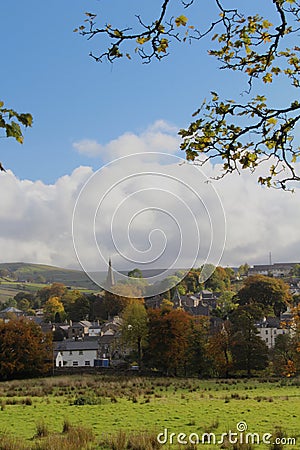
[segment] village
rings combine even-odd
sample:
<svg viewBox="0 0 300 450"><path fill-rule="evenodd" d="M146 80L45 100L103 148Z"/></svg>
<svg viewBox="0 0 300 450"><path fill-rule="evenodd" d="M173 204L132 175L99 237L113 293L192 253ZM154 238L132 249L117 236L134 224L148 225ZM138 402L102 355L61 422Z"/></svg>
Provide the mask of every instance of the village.
<svg viewBox="0 0 300 450"><path fill-rule="evenodd" d="M108 290L97 293L84 294L67 289L61 282L46 286L34 296L25 292L18 293L0 313L3 326L12 320L25 319L37 325L43 333L52 335L53 345L50 372L112 369L117 370L158 370L162 373L186 373L201 376L223 376L229 373L258 373L275 363L275 373L282 374L288 370L296 374L297 354L293 342L296 334L295 313L297 309L300 289L299 265L290 263L252 266L243 265L237 270L218 267L206 283L199 283L199 270L192 269L180 283L162 294L150 297L131 299L128 295L128 286L122 286L125 295L117 296L108 291L116 286L111 262L108 268L106 283ZM162 357L162 353L176 344L177 351L172 360ZM208 354L214 348L216 362L212 364ZM242 320L244 312L251 313L250 319ZM141 276L141 272L137 269L131 273L136 277ZM245 362L235 366L233 357ZM243 289L249 298L249 302L243 299ZM158 332L161 339L155 343L155 336ZM240 349L235 343L238 336L240 340ZM258 353L254 359L251 355L254 351ZM165 330L165 326L169 326L169 334Z"/></svg>

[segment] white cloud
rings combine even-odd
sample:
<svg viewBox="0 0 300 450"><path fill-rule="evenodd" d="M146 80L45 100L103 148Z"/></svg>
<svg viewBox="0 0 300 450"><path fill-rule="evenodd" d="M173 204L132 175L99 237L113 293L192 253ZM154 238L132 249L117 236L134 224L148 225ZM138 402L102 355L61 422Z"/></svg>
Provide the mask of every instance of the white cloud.
<svg viewBox="0 0 300 450"><path fill-rule="evenodd" d="M178 152L180 140L177 135L177 129L163 120L157 121L140 134L135 134L131 132L127 132L115 139L104 145L97 142L96 140L84 139L73 143L73 146L78 153L91 157L100 157L104 161L111 161L111 160L135 153L154 152L164 152L173 154Z"/></svg>
<svg viewBox="0 0 300 450"><path fill-rule="evenodd" d="M300 260L300 229L299 187L294 194L263 188L257 185L255 174L229 175L220 181L207 184L198 169L187 164L180 165L175 156L147 155L147 151L158 151L175 152L178 147L171 127L159 121L139 135L126 134L100 148L107 157L111 159L122 155L127 157L108 165L92 178L81 197L80 214L75 226L79 245L84 246L84 258L89 270L101 269L101 258L95 254L95 244L93 230L94 218L98 243L105 258L111 255L116 265L124 263L124 259L117 256L116 245L130 258L154 258L167 244L167 249L158 263L160 267L166 264L180 251L179 265L188 264L197 247L198 241L195 217L200 231L200 255L208 254L211 234L211 218L214 234L214 240L220 248L222 241L222 219L218 199L212 187L217 189L225 211L227 224L227 240L221 264L228 265L267 263L270 250L275 262ZM50 264L66 267L77 267L77 261L72 240L72 213L77 198L82 188L94 173L90 167L78 167L72 174L61 177L52 186L39 181L19 180L11 172L0 174L0 186L2 197L0 215L0 229L1 261L27 261ZM204 170L211 176L219 169L208 165ZM88 147L97 153L99 143ZM139 156L127 156L139 150L143 153ZM183 236L183 248L180 249L180 230ZM115 242L111 239L111 223L114 234ZM201 193L199 199L195 192ZM218 252L213 248L213 255Z"/></svg>

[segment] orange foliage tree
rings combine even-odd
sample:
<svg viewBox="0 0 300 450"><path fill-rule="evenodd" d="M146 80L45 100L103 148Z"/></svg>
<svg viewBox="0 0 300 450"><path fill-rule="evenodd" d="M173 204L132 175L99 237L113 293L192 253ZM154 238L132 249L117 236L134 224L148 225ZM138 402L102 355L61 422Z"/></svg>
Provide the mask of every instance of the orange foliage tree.
<svg viewBox="0 0 300 450"><path fill-rule="evenodd" d="M149 338L148 336L149 345L147 351L147 363L169 375L177 375L179 370L184 370L187 360L187 352L189 341L189 334L191 329L192 317L187 313L179 309L174 310L158 309L148 311L149 323Z"/></svg>
<svg viewBox="0 0 300 450"><path fill-rule="evenodd" d="M10 320L8 323L0 322L0 379L3 380L15 378L22 378L40 376L47 374L51 370L52 364L52 337L43 333L40 327L31 321L22 318Z"/></svg>

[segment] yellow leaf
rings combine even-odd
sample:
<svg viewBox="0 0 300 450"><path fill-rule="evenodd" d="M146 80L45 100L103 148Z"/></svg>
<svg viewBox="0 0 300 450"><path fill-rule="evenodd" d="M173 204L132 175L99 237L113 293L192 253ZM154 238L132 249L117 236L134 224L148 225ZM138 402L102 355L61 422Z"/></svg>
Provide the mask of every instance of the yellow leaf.
<svg viewBox="0 0 300 450"><path fill-rule="evenodd" d="M142 45L143 44L148 41L149 41L150 38L148 37L138 37L136 40L136 42Z"/></svg>
<svg viewBox="0 0 300 450"><path fill-rule="evenodd" d="M262 23L263 28L269 28L274 25L267 20L264 20Z"/></svg>
<svg viewBox="0 0 300 450"><path fill-rule="evenodd" d="M177 27L182 26L180 25L185 26L186 26L188 19L186 16L182 15L178 16L175 20L175 23Z"/></svg>
<svg viewBox="0 0 300 450"><path fill-rule="evenodd" d="M266 73L266 74L263 78L264 83L272 83L273 79L272 81L272 74L270 73Z"/></svg>
<svg viewBox="0 0 300 450"><path fill-rule="evenodd" d="M122 37L122 33L117 29L114 30L114 35L117 37Z"/></svg>
<svg viewBox="0 0 300 450"><path fill-rule="evenodd" d="M277 119L273 117L272 117L268 119L267 118L267 123L268 123L275 126L277 122Z"/></svg>

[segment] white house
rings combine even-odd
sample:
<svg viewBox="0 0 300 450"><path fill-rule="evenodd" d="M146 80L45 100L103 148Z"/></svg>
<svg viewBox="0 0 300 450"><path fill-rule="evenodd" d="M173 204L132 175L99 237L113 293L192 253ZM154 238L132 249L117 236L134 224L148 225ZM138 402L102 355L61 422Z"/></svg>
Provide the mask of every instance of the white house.
<svg viewBox="0 0 300 450"><path fill-rule="evenodd" d="M56 342L54 353L55 365L57 367L94 367L95 363L95 360L97 360L99 355L98 348L99 350L99 345L97 340L74 340L65 340L60 342Z"/></svg>
<svg viewBox="0 0 300 450"><path fill-rule="evenodd" d="M278 335L287 334L291 331L287 328L282 328L280 325L280 320L277 318L271 317L267 317L269 318L264 317L262 321L257 324L257 328L259 333L260 338L265 342L268 347L269 348L273 348L275 345L275 340Z"/></svg>

